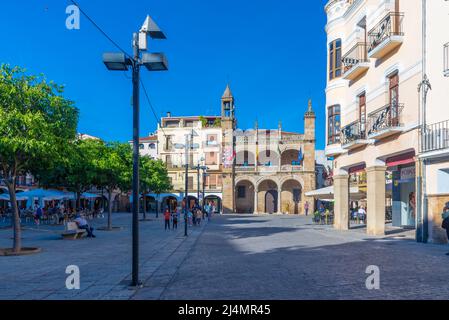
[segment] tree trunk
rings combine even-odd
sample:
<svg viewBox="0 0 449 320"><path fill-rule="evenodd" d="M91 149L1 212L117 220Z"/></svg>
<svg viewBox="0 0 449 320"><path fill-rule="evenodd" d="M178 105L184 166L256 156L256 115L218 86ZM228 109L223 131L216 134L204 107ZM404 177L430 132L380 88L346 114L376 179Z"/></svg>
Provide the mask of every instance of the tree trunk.
<svg viewBox="0 0 449 320"><path fill-rule="evenodd" d="M156 218L158 218L159 208L159 202L160 201L156 200ZM159 199L159 193L157 196L157 199Z"/></svg>
<svg viewBox="0 0 449 320"><path fill-rule="evenodd" d="M109 200L108 207L108 224L107 226L108 230L112 230L112 190L108 190L108 202Z"/></svg>
<svg viewBox="0 0 449 320"><path fill-rule="evenodd" d="M143 196L143 219L146 220L146 197L144 193Z"/></svg>
<svg viewBox="0 0 449 320"><path fill-rule="evenodd" d="M14 253L18 253L20 252L22 247L21 244L21 226L19 213L16 199L15 182L15 178L13 178L13 182L12 183L8 182L6 182L10 197L11 205L13 213L13 230L14 234L13 241L13 251Z"/></svg>

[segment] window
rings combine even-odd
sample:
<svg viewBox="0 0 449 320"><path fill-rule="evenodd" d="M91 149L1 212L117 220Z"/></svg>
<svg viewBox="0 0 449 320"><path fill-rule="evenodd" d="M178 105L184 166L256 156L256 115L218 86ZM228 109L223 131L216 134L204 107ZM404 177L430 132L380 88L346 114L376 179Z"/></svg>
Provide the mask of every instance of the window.
<svg viewBox="0 0 449 320"><path fill-rule="evenodd" d="M365 135L366 125L366 94L364 93L358 97L359 99L359 112L360 128L361 134Z"/></svg>
<svg viewBox="0 0 449 320"><path fill-rule="evenodd" d="M172 136L166 136L165 150L168 151L172 150L173 145L172 144Z"/></svg>
<svg viewBox="0 0 449 320"><path fill-rule="evenodd" d="M213 134L207 136L207 145L216 145L217 143L217 135Z"/></svg>
<svg viewBox="0 0 449 320"><path fill-rule="evenodd" d="M189 190L193 190L194 188L194 177L188 177L188 188Z"/></svg>
<svg viewBox="0 0 449 320"><path fill-rule="evenodd" d="M293 189L293 200L296 204L297 203L301 201L301 189Z"/></svg>
<svg viewBox="0 0 449 320"><path fill-rule="evenodd" d="M214 152L207 152L206 155L206 165L216 165L217 163L216 159L217 161L216 153Z"/></svg>
<svg viewBox="0 0 449 320"><path fill-rule="evenodd" d="M238 186L237 189L237 197L240 198L245 198L246 196L246 190L245 186Z"/></svg>
<svg viewBox="0 0 449 320"><path fill-rule="evenodd" d="M157 146L153 143L152 142L149 146L150 149L155 149L156 147Z"/></svg>
<svg viewBox="0 0 449 320"><path fill-rule="evenodd" d="M342 66L341 39L337 39L329 44L329 80L333 80L335 78L341 77L342 70Z"/></svg>
<svg viewBox="0 0 449 320"><path fill-rule="evenodd" d="M389 86L390 106L390 114L391 126L395 126L399 125L399 76L397 73L389 77Z"/></svg>
<svg viewBox="0 0 449 320"><path fill-rule="evenodd" d="M336 105L328 108L328 143L329 145L339 143L340 141L340 126L341 122L340 117L340 105Z"/></svg>
<svg viewBox="0 0 449 320"><path fill-rule="evenodd" d="M142 150L144 149L144 144L139 144L139 149Z"/></svg>

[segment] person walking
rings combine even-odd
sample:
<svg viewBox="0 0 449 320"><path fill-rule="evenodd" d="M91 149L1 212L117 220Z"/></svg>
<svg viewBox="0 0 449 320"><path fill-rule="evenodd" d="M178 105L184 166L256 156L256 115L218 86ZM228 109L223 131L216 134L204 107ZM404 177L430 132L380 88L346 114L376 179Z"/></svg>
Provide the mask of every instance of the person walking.
<svg viewBox="0 0 449 320"><path fill-rule="evenodd" d="M177 231L178 217L178 213L176 210L174 213L173 211L172 218L172 229L174 230L176 229Z"/></svg>
<svg viewBox="0 0 449 320"><path fill-rule="evenodd" d="M361 206L360 207L358 211L358 216L361 222L362 220L366 225L366 219L367 213L363 205Z"/></svg>
<svg viewBox="0 0 449 320"><path fill-rule="evenodd" d="M442 228L446 230L446 232L448 240L449 240L449 202L447 203L446 203L442 216L443 221L442 224ZM445 254L448 255L449 255L449 252Z"/></svg>
<svg viewBox="0 0 449 320"><path fill-rule="evenodd" d="M201 225L202 213L200 208L198 208L200 207L196 208L195 215L196 213L196 222L199 227Z"/></svg>
<svg viewBox="0 0 449 320"><path fill-rule="evenodd" d="M208 221L211 221L212 215L215 208L214 207L213 203L212 202L209 204L208 211Z"/></svg>
<svg viewBox="0 0 449 320"><path fill-rule="evenodd" d="M305 211L305 215L308 216L309 207L309 203L310 202L306 201L304 207Z"/></svg>
<svg viewBox="0 0 449 320"><path fill-rule="evenodd" d="M164 213L165 226L165 230L170 230L170 222L171 214L168 208L167 207Z"/></svg>

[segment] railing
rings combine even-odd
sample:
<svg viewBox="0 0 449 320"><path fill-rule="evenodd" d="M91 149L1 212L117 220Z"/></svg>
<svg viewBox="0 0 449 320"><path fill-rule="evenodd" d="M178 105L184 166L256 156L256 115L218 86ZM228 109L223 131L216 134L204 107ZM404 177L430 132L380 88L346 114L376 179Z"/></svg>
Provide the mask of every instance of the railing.
<svg viewBox="0 0 449 320"><path fill-rule="evenodd" d="M354 122L349 125L345 126L341 131L341 144L344 145L351 143L358 140L365 140L366 138L366 124L362 123L359 119L358 121Z"/></svg>
<svg viewBox="0 0 449 320"><path fill-rule="evenodd" d="M369 130L368 132L368 136L372 135L384 130L389 129L400 127L404 124L401 123L402 117L402 112L405 105L396 103L394 104L389 104L379 109L374 112L369 114L368 119L368 126Z"/></svg>
<svg viewBox="0 0 449 320"><path fill-rule="evenodd" d="M444 75L447 77L449 77L449 42L444 45Z"/></svg>
<svg viewBox="0 0 449 320"><path fill-rule="evenodd" d="M404 14L397 12L390 12L373 28L369 31L368 35L369 39L369 51L371 51L377 47L381 43L386 39L392 36L400 36L404 35L403 30L403 22Z"/></svg>
<svg viewBox="0 0 449 320"><path fill-rule="evenodd" d="M221 145L217 142L219 141L204 141L203 144L203 148L209 148L218 147Z"/></svg>
<svg viewBox="0 0 449 320"><path fill-rule="evenodd" d="M433 124L427 126L425 132L421 132L421 144L420 148L423 153L425 152L436 151L449 148L449 120L444 121Z"/></svg>
<svg viewBox="0 0 449 320"><path fill-rule="evenodd" d="M359 42L346 53L342 59L342 61L344 68L344 72L346 72L355 66L361 63L368 62L370 61L367 57L367 50L368 46L367 44L363 42Z"/></svg>
<svg viewBox="0 0 449 320"><path fill-rule="evenodd" d="M302 168L304 168L300 165L282 165L281 167L281 171L284 172L295 172L302 171Z"/></svg>
<svg viewBox="0 0 449 320"><path fill-rule="evenodd" d="M253 166L241 166L237 165L235 168L236 171L239 172L255 172L255 168L254 164Z"/></svg>

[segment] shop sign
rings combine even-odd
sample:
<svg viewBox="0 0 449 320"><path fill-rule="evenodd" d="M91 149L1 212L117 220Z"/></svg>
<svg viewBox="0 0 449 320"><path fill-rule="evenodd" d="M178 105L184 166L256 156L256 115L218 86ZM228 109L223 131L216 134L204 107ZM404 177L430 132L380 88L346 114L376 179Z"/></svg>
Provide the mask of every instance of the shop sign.
<svg viewBox="0 0 449 320"><path fill-rule="evenodd" d="M400 172L401 172L401 176L400 174L401 180L411 180L415 179L415 177L416 171L414 166L412 166L410 167L402 168Z"/></svg>

